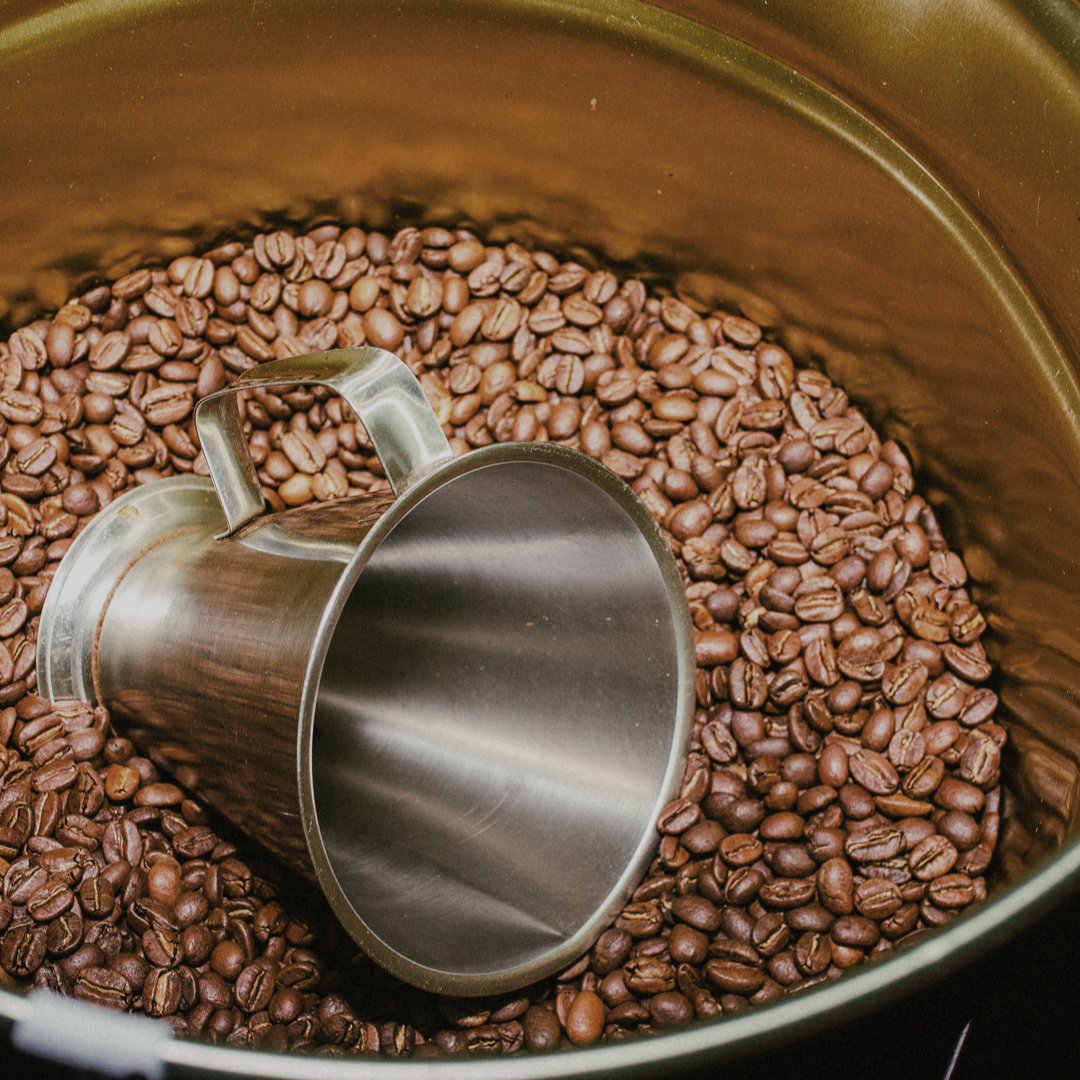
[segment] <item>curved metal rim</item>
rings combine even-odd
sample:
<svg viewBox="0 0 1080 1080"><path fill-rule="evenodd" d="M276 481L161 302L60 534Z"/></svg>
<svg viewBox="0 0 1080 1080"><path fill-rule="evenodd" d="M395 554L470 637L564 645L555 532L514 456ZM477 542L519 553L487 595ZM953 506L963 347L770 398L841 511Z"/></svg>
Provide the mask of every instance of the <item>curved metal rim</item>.
<svg viewBox="0 0 1080 1080"><path fill-rule="evenodd" d="M427 1062L353 1062L264 1055L176 1041L166 1044L167 1062L255 1077L288 1075L299 1080L348 1080L352 1078L394 1076L409 1080L430 1079L433 1067L444 1080L467 1080L474 1077L538 1080L584 1076L617 1071L623 1075L670 1071L715 1061L716 1052L724 1049L746 1054L796 1038L805 1029L829 1021L836 1023L884 1004L889 999L929 983L957 964L1005 940L1038 914L1075 888L1080 869L1080 841L1063 850L1050 864L983 907L888 960L859 968L831 983L754 1011L656 1038L550 1056L527 1056L514 1059Z"/></svg>
<svg viewBox="0 0 1080 1080"><path fill-rule="evenodd" d="M149 1024L140 1017L109 1016L110 1023L129 1026L134 1044L142 1044L146 1066L162 1064L147 1075L180 1074L192 1069L219 1074L253 1077L288 1077L297 1080L362 1080L373 1077L430 1080L433 1068L446 1080L470 1080L476 1076L497 1080L554 1080L616 1071L624 1075L647 1075L714 1062L718 1050L743 1055L796 1038L807 1028L849 1019L929 982L1005 940L1075 888L1080 871L1080 843L1071 843L1049 864L989 903L887 961L855 969L836 981L755 1011L649 1040L546 1056L528 1055L511 1059L420 1061L334 1060L229 1049L171 1038L166 1024ZM0 991L0 1015L18 1024L31 1016L36 1000ZM72 1056L71 1064L94 1065L93 1061ZM71 1008L92 1008L62 999ZM149 1028L158 1028L161 1035L147 1033Z"/></svg>
<svg viewBox="0 0 1080 1080"><path fill-rule="evenodd" d="M533 462L556 466L586 478L615 501L633 522L654 554L668 594L679 666L673 734L662 787L650 817L651 822L677 790L691 735L696 695L693 631L684 586L668 544L652 515L624 482L589 457L577 451L547 443L507 443L481 448L437 467L398 498L365 537L330 598L313 645L301 702L298 735L298 784L302 824L317 877L338 919L369 956L394 975L431 992L464 996L497 993L522 987L563 969L583 953L610 922L650 862L657 838L651 823L621 876L587 922L571 937L536 961L497 972L476 974L437 971L404 958L368 928L349 904L333 873L317 827L313 794L311 751L315 705L327 648L347 599L373 552L407 514L434 492L466 473L511 462Z"/></svg>
<svg viewBox="0 0 1080 1080"><path fill-rule="evenodd" d="M90 661L104 608L95 611L93 601L103 574L107 580L117 579L127 569L122 560L135 558L145 550L121 553L103 545L118 518L145 511L152 516L165 503L169 512L168 531L194 526L216 527L222 516L220 506L212 484L207 477L186 473L132 489L120 495L94 517L73 542L54 578L41 612L38 632L36 666L39 692L47 698L79 696L98 705L94 680L76 679L71 686L64 686L63 675L55 669L64 666L64 658L54 655L54 637L57 629L66 625L75 626L75 635L83 646L75 646L75 652ZM73 567L79 566L79 579L73 583Z"/></svg>

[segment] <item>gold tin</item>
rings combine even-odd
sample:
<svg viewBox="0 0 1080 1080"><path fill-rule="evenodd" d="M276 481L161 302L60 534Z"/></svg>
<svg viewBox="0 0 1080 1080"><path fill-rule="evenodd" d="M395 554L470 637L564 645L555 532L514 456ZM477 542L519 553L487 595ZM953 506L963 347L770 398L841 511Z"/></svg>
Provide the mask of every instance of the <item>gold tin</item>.
<svg viewBox="0 0 1080 1080"><path fill-rule="evenodd" d="M0 13L0 315L12 327L95 275L116 276L151 255L165 259L235 227L332 215L392 229L400 218L460 219L549 246L584 243L619 261L672 274L682 291L784 329L782 342L799 357L821 363L916 460L924 489L969 564L992 628L1003 713L1013 737L1007 777L1042 853L978 910L895 957L763 1010L648 1040L548 1058L433 1064L318 1062L320 1075L562 1076L712 1065L883 1004L952 970L1025 924L1077 884L1080 850L1073 841L1080 754L1080 589L1076 586L1080 480L1076 362L1080 352L1080 154L1080 10L1069 0L956 0L943 4L731 0L430 2L230 0L53 4L16 1ZM108 1018L115 1029L71 1005L79 1031L101 1036L72 1049L73 1035L50 1036L61 1010L0 992L0 1008L18 1044L74 1062L112 1061L155 1076L193 1070L305 1076L307 1062L174 1041L130 1017Z"/></svg>

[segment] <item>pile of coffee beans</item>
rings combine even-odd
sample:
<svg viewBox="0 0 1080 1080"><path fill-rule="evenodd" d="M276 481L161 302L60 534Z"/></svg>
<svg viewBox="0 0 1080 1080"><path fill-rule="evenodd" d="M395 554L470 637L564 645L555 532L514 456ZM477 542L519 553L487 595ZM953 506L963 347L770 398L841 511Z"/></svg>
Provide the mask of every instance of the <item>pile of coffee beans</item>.
<svg viewBox="0 0 1080 1080"><path fill-rule="evenodd" d="M298 237L280 229L99 285L0 344L0 986L46 989L168 1020L178 1034L251 1048L402 1057L537 1051L623 1040L760 1005L882 955L983 899L1003 806L999 771L1004 738L981 637L987 627L930 506L913 491L912 464L896 442L883 442L845 393L819 370L802 369L752 321L597 266L508 243L490 246L468 229L404 228L393 236L325 223ZM658 820L658 852L644 883L590 952L557 978L493 1000L440 999L402 985L360 956L320 902L141 756L103 709L34 695L37 620L56 566L84 525L126 487L204 468L192 406L247 369L275 358L367 343L397 352L417 375L457 454L500 440L551 440L583 450L630 483L664 529L682 571L696 631L698 710L683 783ZM241 395L253 458L269 504L277 509L389 488L365 430L342 400L319 388Z"/></svg>

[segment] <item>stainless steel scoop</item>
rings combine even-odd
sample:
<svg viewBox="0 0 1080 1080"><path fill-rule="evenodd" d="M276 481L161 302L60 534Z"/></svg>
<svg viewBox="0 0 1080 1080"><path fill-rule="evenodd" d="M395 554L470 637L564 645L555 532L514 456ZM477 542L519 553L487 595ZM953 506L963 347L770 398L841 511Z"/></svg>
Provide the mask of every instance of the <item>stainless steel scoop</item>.
<svg viewBox="0 0 1080 1080"><path fill-rule="evenodd" d="M42 613L38 646L39 691L50 697L78 697L107 705L140 747L250 834L321 885L342 924L372 957L402 979L439 992L475 995L519 987L562 967L588 947L627 898L651 857L656 812L673 795L688 742L694 702L694 640L682 583L669 547L648 511L622 482L582 453L548 444L497 444L455 459L415 377L394 355L363 347L266 363L199 405L195 420L213 481L191 475L155 482L118 498L83 531L62 562ZM266 515L234 398L245 388L319 383L341 393L363 420L394 491Z"/></svg>

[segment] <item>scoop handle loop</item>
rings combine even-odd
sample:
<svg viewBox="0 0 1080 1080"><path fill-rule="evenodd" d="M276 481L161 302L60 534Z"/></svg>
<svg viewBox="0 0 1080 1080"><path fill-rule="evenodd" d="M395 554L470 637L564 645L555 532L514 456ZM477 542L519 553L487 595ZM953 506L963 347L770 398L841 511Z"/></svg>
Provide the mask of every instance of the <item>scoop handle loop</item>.
<svg viewBox="0 0 1080 1080"><path fill-rule="evenodd" d="M453 457L448 441L416 377L398 357L382 349L368 346L309 354L272 361L244 373L229 388L203 398L196 407L195 421L205 460L229 527L221 536L229 536L264 512L265 502L243 432L240 411L234 399L240 391L286 385L324 385L340 394L362 420L396 497L400 495L436 465Z"/></svg>

